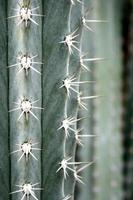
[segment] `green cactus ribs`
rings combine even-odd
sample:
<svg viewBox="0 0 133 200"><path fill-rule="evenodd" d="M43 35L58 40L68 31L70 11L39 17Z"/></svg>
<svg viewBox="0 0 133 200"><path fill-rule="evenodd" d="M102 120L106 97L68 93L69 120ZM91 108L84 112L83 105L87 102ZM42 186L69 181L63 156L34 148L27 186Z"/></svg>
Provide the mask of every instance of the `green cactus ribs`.
<svg viewBox="0 0 133 200"><path fill-rule="evenodd" d="M42 100L41 77L42 65L42 28L41 1L20 1L14 0L12 1L8 1L8 55L9 81L9 99L10 121L10 134L11 166L11 191L12 199L21 199L28 198L31 196L35 199L41 199L41 143L42 133L41 122Z"/></svg>

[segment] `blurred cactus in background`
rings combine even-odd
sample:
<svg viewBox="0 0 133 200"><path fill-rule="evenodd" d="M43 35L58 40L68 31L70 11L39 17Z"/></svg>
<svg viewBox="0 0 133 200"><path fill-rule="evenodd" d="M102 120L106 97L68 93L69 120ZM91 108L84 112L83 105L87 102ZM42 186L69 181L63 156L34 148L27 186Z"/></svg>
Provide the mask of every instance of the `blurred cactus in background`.
<svg viewBox="0 0 133 200"><path fill-rule="evenodd" d="M124 5L124 11L125 15L123 17L123 24L126 26L123 26L123 41L124 39L123 45L124 65L125 67L123 71L123 99L124 105L123 124L123 134L124 156L124 166L123 164L124 181L123 179L124 185L123 183L124 192L123 199L126 200L132 200L133 198L133 1L126 1Z"/></svg>
<svg viewBox="0 0 133 200"><path fill-rule="evenodd" d="M122 198L122 141L121 137L122 113L122 96L121 92L122 84L122 52L121 54L122 40L121 35L122 27L121 23L122 19L122 2L114 1L101 1L100 4L96 2L95 7L97 7L96 16L100 17L104 15L109 21L108 25L101 28L97 26L96 28L98 35L96 38L96 52L97 52L105 56L106 60L102 63L98 63L94 71L94 76L96 80L95 91L104 96L99 101L95 103L94 108L94 131L99 137L95 140L94 149L94 159L96 162L93 173L94 177L94 199L99 200L104 200L108 199L119 200Z"/></svg>
<svg viewBox="0 0 133 200"><path fill-rule="evenodd" d="M81 190L77 196L77 200L83 199L87 199L87 195L91 199L101 200L112 199L122 199L123 192L122 191L122 146L121 131L122 103L121 95L122 81L122 55L121 51L122 43L121 38L122 22L121 24L122 16L122 2L110 1L91 1L92 9L90 15L95 19L104 19L108 20L108 23L99 23L94 26L95 33L93 36L93 38L89 44L90 49L88 48L91 53L95 56L105 58L105 60L99 62L93 63L92 74L93 78L96 82L91 89L87 88L91 95L91 91L96 94L101 95L99 99L95 100L93 104L89 107L88 118L89 123L82 125L86 131L88 126L88 132L97 136L93 138L94 139L90 138L84 142L88 144L84 149L86 150L78 150L79 157L85 157L87 156L94 160L93 168L89 168L88 172L84 174L87 183L89 188L81 187L79 185L79 191ZM89 177L87 181L87 173Z"/></svg>

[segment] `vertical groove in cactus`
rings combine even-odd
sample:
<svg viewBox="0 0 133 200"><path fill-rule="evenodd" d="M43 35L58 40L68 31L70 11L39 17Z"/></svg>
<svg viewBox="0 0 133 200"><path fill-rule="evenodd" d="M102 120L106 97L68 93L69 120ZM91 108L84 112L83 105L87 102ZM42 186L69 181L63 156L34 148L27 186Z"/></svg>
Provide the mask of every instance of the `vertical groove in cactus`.
<svg viewBox="0 0 133 200"><path fill-rule="evenodd" d="M41 81L41 75L35 72L32 68L28 69L28 73L27 75L25 69L22 69L22 60L23 56L33 57L32 62L42 62L42 21L40 17L31 17L39 24L38 26L31 21L28 21L28 24L25 22L20 23L21 17L9 18L8 21L8 55L9 77L9 104L10 110L18 107L21 109L14 111L10 112L10 151L12 152L20 149L21 151L11 154L11 192L21 189L19 187L15 187L15 185L22 185L28 183L33 184L37 183L41 183L41 152L39 151L32 150L32 155L28 155L28 157L26 160L25 154L20 161L19 159L23 153L21 149L22 148L21 144L31 141L32 144L37 143L34 147L41 148L41 140L42 136L41 125L41 110L32 107L41 107L42 96ZM8 17L19 14L16 9L21 10L21 2L19 6L18 0L8 1ZM25 113L20 117L23 111L22 103L24 99L32 102L31 113L27 113L28 119L26 119ZM37 13L41 14L41 1L35 0L33 3L31 0L31 9L32 9L38 6L40 7L32 13ZM12 195L13 200L22 198L23 192L20 192ZM41 65L36 63L32 64L32 65L36 70L41 71ZM40 200L40 191L35 191L35 195ZM23 7L23 3L27 3L29 1L21 1ZM17 64L15 63L19 64L11 67L11 65ZM37 160L32 156L33 154L37 159ZM34 57L36 54L38 56ZM32 113L34 113L34 117Z"/></svg>
<svg viewBox="0 0 133 200"><path fill-rule="evenodd" d="M132 171L133 165L133 124L132 126L133 120L133 91L132 87L133 83L133 56L132 58L133 52L133 12L132 14L133 8L133 3L131 3L130 12L129 11L130 19L129 28L130 32L129 37L129 57L127 62L125 66L126 66L126 69L124 70L128 71L127 82L128 80L127 86L128 84L127 91L127 96L125 109L124 124L125 125L124 130L124 200L129 200L133 199L133 189L132 191L133 185L133 169Z"/></svg>
<svg viewBox="0 0 133 200"><path fill-rule="evenodd" d="M1 92L0 99L0 114L1 118L0 123L0 146L1 150L0 157L0 197L2 200L4 199L8 199L9 195L10 186L9 182L10 178L9 158L9 154L8 151L9 151L8 147L9 147L8 143L9 139L8 132L8 75L6 66L7 64L7 40L6 14L6 2L1 0L0 3L0 31L1 29L0 38L0 56L1 54L0 63L0 94Z"/></svg>
<svg viewBox="0 0 133 200"><path fill-rule="evenodd" d="M109 20L108 24L104 25L99 24L96 28L97 32L96 43L96 52L102 54L107 59L102 63L98 63L95 69L94 74L96 82L95 86L95 92L103 96L95 104L94 116L95 122L94 132L99 135L99 136L95 143L94 149L94 158L95 162L94 173L95 181L94 192L96 200L104 200L112 198L115 199L121 199L122 195L122 187L121 189L122 182L122 178L121 174L122 170L122 162L121 158L122 154L121 137L120 132L121 134L121 92L121 65L122 67L120 48L121 48L120 33L120 16L121 6L118 2L114 1L99 1L101 2L95 1L96 13L94 13L97 18L105 18Z"/></svg>

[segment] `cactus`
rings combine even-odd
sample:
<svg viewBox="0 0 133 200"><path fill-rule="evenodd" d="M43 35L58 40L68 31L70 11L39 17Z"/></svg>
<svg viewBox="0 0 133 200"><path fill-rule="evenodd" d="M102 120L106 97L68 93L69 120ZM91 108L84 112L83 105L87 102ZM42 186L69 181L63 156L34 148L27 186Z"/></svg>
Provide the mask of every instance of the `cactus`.
<svg viewBox="0 0 133 200"><path fill-rule="evenodd" d="M94 110L94 116L99 116L99 113L103 114L101 108L105 102L105 107L110 110L113 106L118 109L117 115L119 119L114 125L111 120L110 127L114 129L118 135L115 144L112 136L110 146L111 149L118 145L118 158L114 158L113 162L121 162L120 157L121 148L119 135L120 109L120 95L115 99L113 99L109 107L107 101L102 103L96 104L96 110L93 109L91 104L86 101L98 97L102 94L102 90L96 87L94 94L86 93L88 89L93 92L94 83L92 83L93 75L83 72L89 70L89 61L98 61L102 59L94 56L103 53L106 58L105 52L99 52L104 41L97 38L98 44L95 51L88 55L85 54L91 47L85 43L90 39L94 40L92 23L106 22L106 16L100 16L99 11L95 19L88 15L88 10L91 3L97 10L98 1L64 0L50 0L45 1L37 0L33 1L29 0L13 0L8 2L8 5L2 1L0 2L2 23L0 25L3 31L0 37L2 46L0 48L2 56L1 62L2 68L0 83L2 88L2 97L0 97L1 107L0 111L5 120L1 126L0 143L2 147L2 152L0 162L0 174L2 179L0 190L1 194L1 199L18 199L22 200L27 199L46 200L72 200L76 199L75 192L75 187L76 183L84 183L81 174L83 170L89 167L93 163L92 159L93 153L91 152L80 160L76 160L76 151L77 143L81 145L83 139L88 138L87 146L93 151L89 136L95 136L88 132L92 130L91 121L88 128L88 122L84 120L90 120L86 114L87 107L91 112ZM102 62L103 67L99 64L94 72L97 82L103 89L108 90L106 83L108 80L112 80L114 74L107 79L103 79L103 75L108 72ZM119 73L121 73L120 64L120 56L116 61L118 69L115 72L116 76L114 81L117 92L120 88ZM113 116L105 119L96 118L96 126L100 128L104 124L108 125ZM101 155L102 151L108 149L106 145L102 147L96 145L95 156ZM111 175L106 183L102 182L104 175L102 174L96 184L100 180L105 191L110 181ZM104 155L102 155L101 161L96 160L96 167L104 169L103 162ZM110 2L105 3L101 0L101 5L105 7L110 6ZM103 200L111 196L103 197L103 191L98 199ZM80 135L80 124L86 127ZM107 142L111 134L112 129L106 135ZM119 194L121 180L119 180L117 189ZM87 181L89 188L92 184L90 178ZM84 200L88 197L87 193L81 198ZM112 66L109 65L109 70L113 73ZM102 134L105 136L106 125ZM99 145L103 138L100 135ZM112 159L107 163L112 165ZM101 31L101 26L97 28ZM90 175L91 171L86 171ZM103 30L106 31L103 24ZM120 177L120 173L118 173L118 178ZM5 35L7 31L8 37ZM102 129L99 128L101 134ZM114 33L118 36L117 32Z"/></svg>
<svg viewBox="0 0 133 200"><path fill-rule="evenodd" d="M101 62L100 60L104 60L98 56L102 56L100 55L96 55L95 52L94 46L94 42L96 38L96 30L94 26L94 24L97 26L97 23L91 23L89 28L92 30L88 32L88 28L85 27L82 32L82 44L81 42L82 49L84 53L90 60L89 60L85 63L86 67L86 70L81 73L80 79L81 81L89 79L89 80L93 80L92 84L80 86L80 89L85 96L93 96L94 94L94 87L96 83L93 74L94 67L94 63ZM78 128L81 130L80 134L82 135L81 139L81 143L78 145L76 155L77 155L77 159L81 161L87 160L94 160L93 157L93 153L94 149L93 148L94 138L97 137L94 132L93 127L93 117L94 111L93 102L92 100L87 100L86 103L87 110L85 109L79 109L78 114L81 117L85 116L86 120L82 121L77 124ZM75 198L76 200L85 199L93 199L93 168L95 165L95 160L93 165L82 172L82 176L85 183L87 187L86 187L82 184L78 184L76 190L75 194ZM95 8L93 6L93 0L85 0L84 3L84 13L88 14L88 19L90 16L90 19L95 19L99 24L99 21L102 28L103 24L102 22L106 22L106 18L95 18L95 16L93 16L93 12ZM94 100L94 101L98 101L99 100ZM89 41L88 43L85 41ZM94 32L94 34L91 33Z"/></svg>
<svg viewBox="0 0 133 200"><path fill-rule="evenodd" d="M42 136L41 119L41 114L40 110L42 106L42 97L41 80L42 76L40 74L41 70L42 54L42 17L40 16L41 10L41 1L36 1L32 2L28 1L23 1L19 2L16 0L8 1L8 57L9 79L9 100L10 122L10 141L11 163L11 171L10 169L11 176L10 185L11 189L12 199L23 199L26 195L28 199L29 194L35 199L40 199L41 191L40 193L41 187L41 141ZM40 6L38 9L38 5Z"/></svg>
<svg viewBox="0 0 133 200"><path fill-rule="evenodd" d="M8 168L8 172L3 176L6 183L6 191L1 198L6 199L29 199L30 195L34 199L50 199L54 197L54 199L74 199L74 189L76 181L82 182L78 173L91 164L88 161L84 162L75 162L76 136L77 136L76 123L83 118L78 118L77 113L79 105L84 107L83 101L84 97L80 95L78 88L80 84L88 84L90 81L79 81L79 76L81 68L80 63L81 54L80 45L80 36L84 25L87 29L86 21L82 16L82 8L83 2L79 1L45 1L37 0L33 2L29 0L14 0L8 2L8 8L1 1L2 19L3 21L1 25L3 30L8 31L8 46L6 47L6 35L2 34L1 38L5 49L8 48L8 54L4 54L2 60L2 65L7 66L3 71L3 75L1 81L2 86L6 78L6 83L3 88L6 92L2 102L5 105L1 111L6 113L6 123L8 122L7 110L9 110L9 126L5 123L5 143L2 144L4 153L11 155L9 162L8 155L4 158L6 167L1 164L2 168L1 173ZM4 88L9 86L9 92ZM52 18L48 15L53 13ZM7 17L7 28L5 20ZM9 138L9 146L8 143L8 136ZM3 160L3 154L1 159Z"/></svg>
<svg viewBox="0 0 133 200"><path fill-rule="evenodd" d="M118 38L120 35L120 30L118 29L120 25L120 18L117 7L117 16L114 12L116 3L112 1L99 1L92 1L87 3L91 5L93 10L91 16L95 19L107 19L109 23L99 23L93 28L95 33L92 44L90 44L90 51L93 56L99 56L105 58L104 62L99 62L93 63L93 68L90 70L93 71L93 75L91 75L96 82L91 88L86 88L84 87L85 93L87 89L89 93L94 92L103 96L94 102L94 106L90 103L88 104L89 110L88 123L80 123L78 127L84 127L83 134L86 132L93 134L98 137L90 138L87 143L86 139L84 144L87 144L87 148L79 149L78 154L80 159L88 157L94 160L93 168L89 168L87 172L83 174L89 187L87 188L79 186L79 192L76 199L85 199L89 196L90 199L121 199L122 195L122 152L121 137L120 133L121 111L120 91L121 87L121 62L121 57L120 52L121 44ZM112 52L114 48L110 43L114 40L115 36L116 36L118 42L117 48L115 47L115 51L117 51L118 58L114 60L114 56ZM113 152L114 146L118 150L116 158ZM114 170L120 171L115 178ZM117 17L117 24L113 18L116 15ZM110 93L108 88L112 86L113 87ZM114 123L114 115L117 119L116 123ZM117 67L117 69L114 69L113 62ZM111 117L112 110L116 111ZM116 90L118 91L116 99L115 96ZM84 113L80 112L79 115L84 115ZM113 138L112 132L116 133ZM108 50L105 48L108 43ZM111 31L114 35L109 34ZM94 140L94 148L92 147ZM82 78L83 78L87 75L83 75ZM121 13L121 6L119 11ZM83 43L84 47L87 45Z"/></svg>
<svg viewBox="0 0 133 200"><path fill-rule="evenodd" d="M120 25L121 19L121 13L122 3L114 1L103 1L99 2L95 1L94 4L97 9L93 12L96 17L103 17L109 19L108 28L103 26L97 26L96 29L98 34L96 38L95 49L96 54L101 54L107 59L102 63L97 63L94 72L94 77L96 81L95 88L95 92L99 93L103 96L100 100L95 102L94 111L94 131L96 135L99 135L98 139L95 140L94 149L94 158L95 162L94 169L94 189L93 187L94 195L94 199L98 200L113 199L117 199L117 200L122 198L122 154L121 131L121 89L122 85L121 81L122 71L122 58L120 49L121 47L120 33L121 29Z"/></svg>
<svg viewBox="0 0 133 200"><path fill-rule="evenodd" d="M43 130L43 148L45 152L42 158L43 174L43 183L44 191L42 195L42 199L46 198L47 200L52 198L57 199L66 199L70 198L74 191L75 182L71 171L68 168L67 170L70 175L71 176L67 177L66 176L65 170L61 169L59 163L63 164L64 159L73 158L69 162L74 161L75 147L75 142L74 138L69 136L74 132L70 132L75 126L77 111L77 102L75 92L72 91L71 87L74 88L70 81L70 89L69 86L69 82L70 78L74 75L78 76L79 71L78 56L78 51L74 49L75 43L69 46L69 35L73 34L73 37L80 32L80 28L75 33L75 30L79 27L80 23L81 11L81 5L75 1L74 6L70 1L62 0L57 1L46 1L43 6L44 6L44 12L46 15L44 22L43 29L43 58L44 62L43 75L44 73L42 86L43 88L43 105L45 108L45 114L42 120ZM80 39L80 35L79 38L73 39L77 41ZM52 19L50 17L51 13L53 13ZM70 117L74 117L75 119L70 119ZM68 79L68 85L66 84ZM51 144L53 147L51 150Z"/></svg>

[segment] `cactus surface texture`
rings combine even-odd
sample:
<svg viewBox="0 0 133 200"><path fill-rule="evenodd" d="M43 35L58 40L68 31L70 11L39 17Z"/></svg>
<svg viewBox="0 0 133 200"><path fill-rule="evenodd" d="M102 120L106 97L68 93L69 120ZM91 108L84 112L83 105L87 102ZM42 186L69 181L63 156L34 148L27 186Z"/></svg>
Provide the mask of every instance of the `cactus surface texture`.
<svg viewBox="0 0 133 200"><path fill-rule="evenodd" d="M114 0L32 0L0 0L0 27L1 31L0 38L0 52L1 56L0 63L0 87L1 91L0 102L0 200L102 200L122 200L122 150L120 130L121 124L121 79L122 63L120 35L121 28L120 24L122 1L119 3Z"/></svg>

